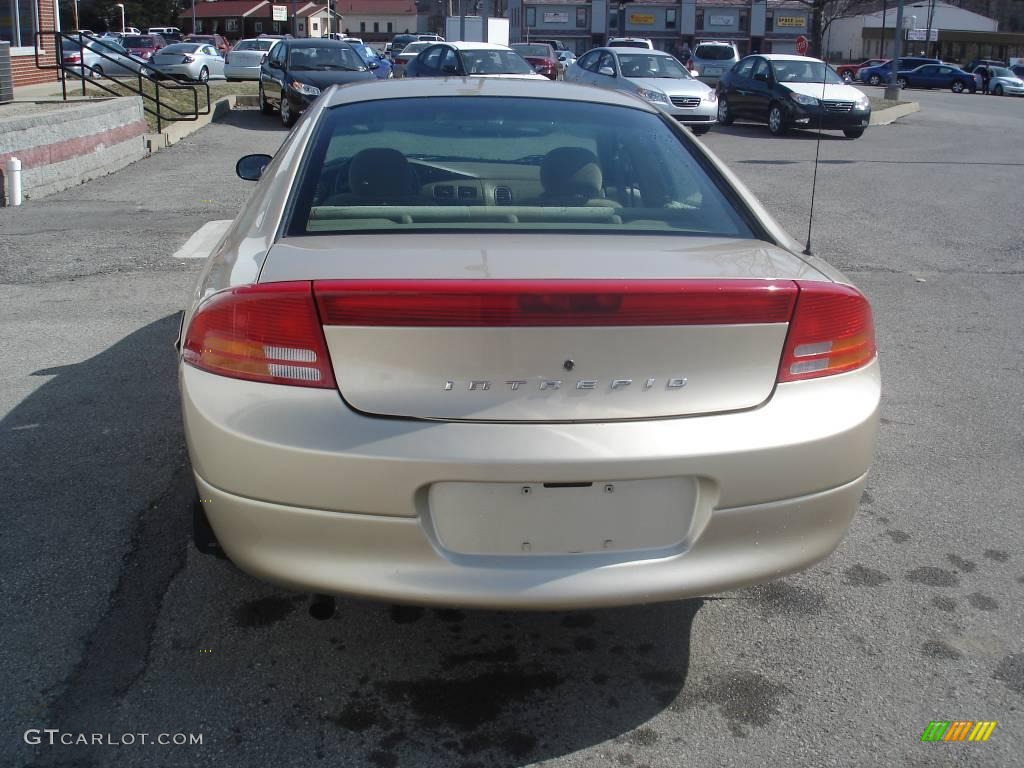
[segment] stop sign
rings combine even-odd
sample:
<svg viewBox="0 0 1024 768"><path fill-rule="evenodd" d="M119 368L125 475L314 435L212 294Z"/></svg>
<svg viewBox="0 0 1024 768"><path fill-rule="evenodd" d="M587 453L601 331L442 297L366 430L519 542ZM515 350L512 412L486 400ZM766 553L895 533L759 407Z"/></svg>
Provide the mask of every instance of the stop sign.
<svg viewBox="0 0 1024 768"><path fill-rule="evenodd" d="M798 55L806 55L808 50L809 42L807 38L801 35L796 38L795 48Z"/></svg>

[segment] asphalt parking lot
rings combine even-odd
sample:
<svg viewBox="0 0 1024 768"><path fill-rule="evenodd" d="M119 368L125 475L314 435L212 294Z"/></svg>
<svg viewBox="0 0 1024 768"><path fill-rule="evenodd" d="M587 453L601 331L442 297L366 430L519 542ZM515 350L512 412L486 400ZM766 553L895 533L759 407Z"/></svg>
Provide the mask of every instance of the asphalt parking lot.
<svg viewBox="0 0 1024 768"><path fill-rule="evenodd" d="M873 301L884 380L883 417L875 467L850 535L831 558L809 571L763 587L671 604L577 613L525 614L405 608L343 600L334 619L317 623L306 614L308 599L261 583L189 547L191 484L180 430L172 340L200 264L171 256L206 221L233 217L251 188L232 174L241 153L273 151L285 136L276 120L245 111L113 176L0 214L1 486L5 489L0 604L5 643L0 644L0 762L20 766L251 765L454 766L908 765L1019 766L1024 704L1024 335L1024 236L1020 221L1024 99L914 92L922 111L852 141L830 134L820 146L813 252L847 272ZM775 140L764 126L734 125L704 137L795 237L805 238L816 142L809 133ZM85 734L202 734L201 746L54 746L25 744L24 731L49 728ZM986 744L925 744L918 740L929 720L998 720Z"/></svg>

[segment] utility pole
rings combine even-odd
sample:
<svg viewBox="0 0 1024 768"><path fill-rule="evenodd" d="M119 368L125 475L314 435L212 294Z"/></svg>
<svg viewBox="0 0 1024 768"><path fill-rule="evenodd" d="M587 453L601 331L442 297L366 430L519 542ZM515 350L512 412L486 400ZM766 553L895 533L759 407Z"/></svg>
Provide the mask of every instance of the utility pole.
<svg viewBox="0 0 1024 768"><path fill-rule="evenodd" d="M928 55L931 55L932 50L931 31L934 16L935 6L935 0L931 0L927 19L926 42L926 51Z"/></svg>
<svg viewBox="0 0 1024 768"><path fill-rule="evenodd" d="M900 95L900 89L897 79L897 67L899 58L902 56L903 48L903 24L904 0L898 0L896 22L894 32L894 54L891 61L890 70L890 80L886 87L884 97L887 100L898 100Z"/></svg>
<svg viewBox="0 0 1024 768"><path fill-rule="evenodd" d="M882 5L881 35L881 39L879 51L879 58L885 59L887 48L885 37L887 22L887 0L883 0Z"/></svg>
<svg viewBox="0 0 1024 768"><path fill-rule="evenodd" d="M192 27L191 31L194 35L197 31L196 26L197 22L196 19L196 4L197 0L192 0L191 8L192 14ZM244 19L243 22L244 25Z"/></svg>
<svg viewBox="0 0 1024 768"><path fill-rule="evenodd" d="M464 0L459 0L460 27L459 28L459 40L464 42L465 38L465 23Z"/></svg>

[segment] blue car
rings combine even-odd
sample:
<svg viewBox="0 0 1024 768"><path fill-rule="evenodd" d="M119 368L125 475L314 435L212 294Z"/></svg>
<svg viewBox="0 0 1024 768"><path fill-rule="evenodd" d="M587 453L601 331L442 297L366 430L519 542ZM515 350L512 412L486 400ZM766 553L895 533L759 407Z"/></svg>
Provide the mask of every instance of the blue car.
<svg viewBox="0 0 1024 768"><path fill-rule="evenodd" d="M889 83L892 76L892 59L884 63L871 67L862 67L857 73L857 78L862 82L876 86ZM898 74L915 69L926 64L943 64L939 59L919 57L903 57L898 60L896 68Z"/></svg>
<svg viewBox="0 0 1024 768"><path fill-rule="evenodd" d="M387 59L381 56L371 45L358 43L349 43L366 63L366 65L374 74L377 79L390 79L394 77L392 63Z"/></svg>
<svg viewBox="0 0 1024 768"><path fill-rule="evenodd" d="M901 88L949 88L955 93L969 92L974 93L977 88L975 76L949 64L928 64L909 71L897 71L897 82Z"/></svg>

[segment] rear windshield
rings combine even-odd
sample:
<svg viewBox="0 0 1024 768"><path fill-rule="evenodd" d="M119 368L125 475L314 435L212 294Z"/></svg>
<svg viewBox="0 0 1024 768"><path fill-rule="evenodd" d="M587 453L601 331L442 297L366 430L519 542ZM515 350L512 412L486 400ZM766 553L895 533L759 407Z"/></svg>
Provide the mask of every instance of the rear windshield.
<svg viewBox="0 0 1024 768"><path fill-rule="evenodd" d="M471 75L492 74L532 74L535 70L519 54L511 50L503 50L483 49L465 50L460 51L467 73Z"/></svg>
<svg viewBox="0 0 1024 768"><path fill-rule="evenodd" d="M270 49L276 41L274 40L243 40L238 43L233 50L238 51L244 51L248 50L253 51L269 51Z"/></svg>
<svg viewBox="0 0 1024 768"><path fill-rule="evenodd" d="M512 46L514 50L523 56L546 57L551 57L553 54L552 50L548 45L530 44L516 45Z"/></svg>
<svg viewBox="0 0 1024 768"><path fill-rule="evenodd" d="M127 48L150 48L155 47L156 43L155 39L150 37L136 36L127 36L122 40L122 44Z"/></svg>
<svg viewBox="0 0 1024 768"><path fill-rule="evenodd" d="M712 180L710 167L698 160L665 119L654 113L622 106L551 99L491 97L422 97L341 105L325 110L310 145L296 189L296 199L286 231L290 235L418 231L568 231L591 236L595 231L752 237L751 230L730 197Z"/></svg>
<svg viewBox="0 0 1024 768"><path fill-rule="evenodd" d="M613 47L632 48L650 49L650 47L647 43L638 41L616 41L612 44Z"/></svg>
<svg viewBox="0 0 1024 768"><path fill-rule="evenodd" d="M181 43L167 46L162 49L161 50L158 55L169 54L189 54L194 53L204 44L188 43Z"/></svg>
<svg viewBox="0 0 1024 768"><path fill-rule="evenodd" d="M402 48L401 53L406 55L420 52L434 43L429 42L413 42Z"/></svg>
<svg viewBox="0 0 1024 768"><path fill-rule="evenodd" d="M698 45L694 53L695 57L708 60L729 60L735 57L735 52L730 46L716 45L706 45Z"/></svg>

